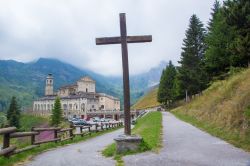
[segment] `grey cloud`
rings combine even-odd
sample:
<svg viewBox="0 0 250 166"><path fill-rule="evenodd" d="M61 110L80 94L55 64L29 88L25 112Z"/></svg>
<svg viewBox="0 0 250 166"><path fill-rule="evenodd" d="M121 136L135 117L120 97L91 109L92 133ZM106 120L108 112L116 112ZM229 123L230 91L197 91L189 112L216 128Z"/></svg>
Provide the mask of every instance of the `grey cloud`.
<svg viewBox="0 0 250 166"><path fill-rule="evenodd" d="M129 45L130 74L135 74L144 72L155 66L163 60L167 61L172 60L176 65L180 56L182 43L189 19L192 14L196 13L205 24L208 20L214 0L208 0L204 1L198 0L177 0L173 1L167 0L102 0L74 0L70 1L64 0L45 0L41 1L35 0L14 0L10 1L0 1L0 59L13 59L26 62L31 61L40 57L47 57L56 58L70 63L78 67L89 69L104 75L121 75L121 54L119 45L99 46L95 46L95 37L114 36L119 35L119 12L127 12L127 27L129 35L140 35L153 34L153 42L149 43L133 44Z"/></svg>

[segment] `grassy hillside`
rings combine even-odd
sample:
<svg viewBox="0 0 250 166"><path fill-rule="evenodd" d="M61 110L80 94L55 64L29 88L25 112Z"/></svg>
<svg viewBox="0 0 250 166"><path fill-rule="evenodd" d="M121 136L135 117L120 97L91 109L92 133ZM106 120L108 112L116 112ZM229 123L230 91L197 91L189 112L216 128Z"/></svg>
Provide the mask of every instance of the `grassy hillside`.
<svg viewBox="0 0 250 166"><path fill-rule="evenodd" d="M132 109L143 109L153 107L160 105L159 101L158 103L157 100L157 96L158 88L154 88L156 89L153 89L150 91L145 95L138 100L132 107Z"/></svg>
<svg viewBox="0 0 250 166"><path fill-rule="evenodd" d="M235 145L243 148L250 151L250 68L232 76L226 80L213 83L203 94L202 96L196 98L188 104L177 108L171 111L178 117L195 125L205 130L214 135L222 138Z"/></svg>

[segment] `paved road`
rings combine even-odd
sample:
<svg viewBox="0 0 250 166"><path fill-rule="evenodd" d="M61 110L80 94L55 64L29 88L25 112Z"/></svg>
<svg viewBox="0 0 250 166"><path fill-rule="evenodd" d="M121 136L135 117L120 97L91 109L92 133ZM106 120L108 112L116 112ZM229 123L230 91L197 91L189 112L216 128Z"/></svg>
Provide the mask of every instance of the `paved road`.
<svg viewBox="0 0 250 166"><path fill-rule="evenodd" d="M236 148L229 144L198 129L189 124L179 120L169 113L163 113L163 147L159 154L148 152L136 155L124 157L125 165L130 166L203 166L250 166L250 154ZM90 166L115 166L115 161L110 158L103 157L100 152L106 146L112 143L114 138L123 133L123 129L119 129L119 130L79 143L49 151L41 154L37 156L25 166L79 166L83 165Z"/></svg>
<svg viewBox="0 0 250 166"><path fill-rule="evenodd" d="M114 132L102 135L83 142L67 146L46 152L43 153L35 157L31 162L27 163L27 165L25 166L84 166L82 165L89 166L110 166L115 165L115 161L110 158L107 158L103 157L100 151L104 149L105 147L106 146L112 143L114 138L123 133L123 129L118 129L120 130L114 131Z"/></svg>
<svg viewBox="0 0 250 166"><path fill-rule="evenodd" d="M169 113L163 113L163 147L159 154L148 152L141 154L130 156L124 157L125 165L130 166L250 166L250 154L243 151L225 142L202 131L189 124L179 120Z"/></svg>

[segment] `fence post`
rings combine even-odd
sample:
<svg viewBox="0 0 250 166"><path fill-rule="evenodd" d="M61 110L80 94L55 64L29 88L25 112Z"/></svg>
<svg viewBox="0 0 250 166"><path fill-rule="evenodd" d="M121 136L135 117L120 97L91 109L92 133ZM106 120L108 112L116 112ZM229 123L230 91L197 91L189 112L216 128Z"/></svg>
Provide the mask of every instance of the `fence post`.
<svg viewBox="0 0 250 166"><path fill-rule="evenodd" d="M95 127L96 132L98 132L98 124L96 122Z"/></svg>
<svg viewBox="0 0 250 166"><path fill-rule="evenodd" d="M101 130L105 130L103 128L103 123L101 123Z"/></svg>
<svg viewBox="0 0 250 166"><path fill-rule="evenodd" d="M73 133L73 130L74 129L70 130L70 135L72 141L74 137Z"/></svg>
<svg viewBox="0 0 250 166"><path fill-rule="evenodd" d="M5 133L3 137L3 149L8 148L10 145L10 133ZM3 156L8 157L11 156L9 155L11 154L7 154Z"/></svg>
<svg viewBox="0 0 250 166"><path fill-rule="evenodd" d="M31 145L34 145L35 141L35 135L32 135L31 138ZM32 126L31 131L34 131L34 127L33 128Z"/></svg>
<svg viewBox="0 0 250 166"><path fill-rule="evenodd" d="M104 124L106 125L106 130L108 130L108 123Z"/></svg>
<svg viewBox="0 0 250 166"><path fill-rule="evenodd" d="M55 129L54 132L54 139L57 139L58 137L57 129ZM57 143L57 140L55 140L55 143Z"/></svg>
<svg viewBox="0 0 250 166"><path fill-rule="evenodd" d="M82 130L82 126L80 126L80 129L81 137L83 137L83 135L82 132L83 134Z"/></svg>
<svg viewBox="0 0 250 166"><path fill-rule="evenodd" d="M90 136L91 134L91 127L89 125L88 129Z"/></svg>

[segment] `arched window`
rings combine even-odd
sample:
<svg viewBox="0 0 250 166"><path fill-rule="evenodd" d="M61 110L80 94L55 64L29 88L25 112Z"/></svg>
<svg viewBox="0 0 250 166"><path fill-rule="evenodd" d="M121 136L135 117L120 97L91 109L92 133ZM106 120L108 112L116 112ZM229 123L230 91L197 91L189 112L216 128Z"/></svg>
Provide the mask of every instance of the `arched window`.
<svg viewBox="0 0 250 166"><path fill-rule="evenodd" d="M84 112L85 110L85 104L83 102L81 105L81 111Z"/></svg>
<svg viewBox="0 0 250 166"><path fill-rule="evenodd" d="M67 104L63 104L63 110L66 111L67 109Z"/></svg>
<svg viewBox="0 0 250 166"><path fill-rule="evenodd" d="M74 109L77 110L78 108L77 104L75 102L74 107Z"/></svg>

